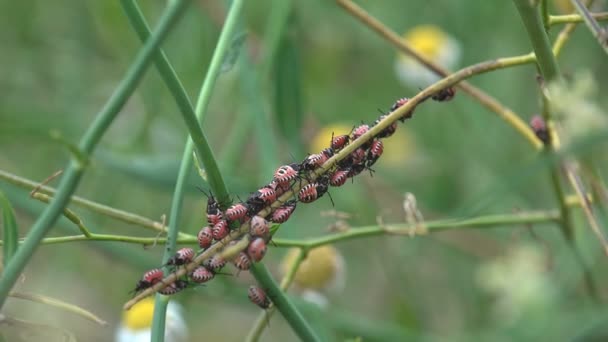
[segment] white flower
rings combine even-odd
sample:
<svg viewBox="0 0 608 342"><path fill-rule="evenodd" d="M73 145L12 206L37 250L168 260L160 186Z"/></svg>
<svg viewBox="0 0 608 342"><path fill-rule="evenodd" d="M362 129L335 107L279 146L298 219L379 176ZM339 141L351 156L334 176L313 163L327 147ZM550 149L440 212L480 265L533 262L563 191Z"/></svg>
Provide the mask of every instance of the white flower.
<svg viewBox="0 0 608 342"><path fill-rule="evenodd" d="M149 342L151 339L151 329L154 307L154 297L148 297L138 303L129 310L124 313L122 321L116 333L116 342ZM174 301L170 301L168 305L166 314L165 337L165 342L184 342L188 340L188 330L183 315L183 310L180 304Z"/></svg>
<svg viewBox="0 0 608 342"><path fill-rule="evenodd" d="M459 43L453 38L436 26L430 25L419 25L408 31L403 35L403 39L415 50L434 63L446 69L452 69L456 67L460 61L461 51ZM441 78L413 58L400 52L395 63L395 68L398 79L405 85L415 87L425 87Z"/></svg>

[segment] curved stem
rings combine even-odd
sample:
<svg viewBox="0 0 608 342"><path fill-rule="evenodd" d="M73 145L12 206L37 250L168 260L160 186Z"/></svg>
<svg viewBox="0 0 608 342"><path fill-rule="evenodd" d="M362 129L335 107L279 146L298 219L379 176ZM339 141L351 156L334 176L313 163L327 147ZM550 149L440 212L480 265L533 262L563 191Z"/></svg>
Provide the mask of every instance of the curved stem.
<svg viewBox="0 0 608 342"><path fill-rule="evenodd" d="M228 192L216 162L212 151L208 144L199 124L203 119L215 84L235 30L243 4L243 0L235 0L232 4L212 57L211 62L200 91L194 115L186 94L174 71L162 51L157 54L156 64L161 75L171 90L182 110L186 123L190 128L191 138L187 139L174 192L169 220L169 229L163 263L167 262L170 257L174 254L179 227L179 221L187 178L192 169L192 162L193 140L197 139L197 151L207 173L208 181L219 202L225 205L229 202ZM152 328L152 341L164 341L165 318L168 299L159 294L156 299ZM132 22L137 26L141 39L145 38L145 21L140 11L134 12L136 8L126 12L131 14ZM135 6L135 2L125 0L122 4Z"/></svg>
<svg viewBox="0 0 608 342"><path fill-rule="evenodd" d="M251 267L250 271L269 297L274 305L279 311L295 332L302 341L320 341L320 339L308 324L301 314L286 296L276 283L270 273L262 263L254 263Z"/></svg>
<svg viewBox="0 0 608 342"><path fill-rule="evenodd" d="M275 311L276 307L273 302L270 307L263 312L260 313L249 333L245 341L254 342L259 340L266 326L268 321ZM282 291L286 291L293 281L298 270L301 264L305 260L307 252L303 249L300 249L296 258L287 273L282 279L280 284L280 288Z"/></svg>
<svg viewBox="0 0 608 342"><path fill-rule="evenodd" d="M153 35L140 51L123 79L97 116L79 143L78 148L83 156L89 156L97 145L103 135L135 89L151 62L155 51L177 22L189 2L185 0L176 0L171 2L167 9L160 18L158 27ZM55 198L33 225L24 243L11 260L3 272L3 276L0 280L0 309L4 305L7 295L18 277L32 256L42 239L48 232L61 214L76 188L85 169L85 165L72 158L62 178Z"/></svg>
<svg viewBox="0 0 608 342"><path fill-rule="evenodd" d="M344 8L347 12L357 18L364 24L384 38L396 47L402 52L412 57L430 70L442 77L447 77L451 72L434 63L414 49L397 34L391 30L360 7L349 0L336 0L338 4ZM530 128L525 121L524 121L510 109L502 105L500 102L483 91L466 82L460 82L457 86L487 108L497 114L518 132L539 151L543 145ZM531 63L535 61L535 57L532 53L520 57L517 64L512 64L507 66L512 66Z"/></svg>

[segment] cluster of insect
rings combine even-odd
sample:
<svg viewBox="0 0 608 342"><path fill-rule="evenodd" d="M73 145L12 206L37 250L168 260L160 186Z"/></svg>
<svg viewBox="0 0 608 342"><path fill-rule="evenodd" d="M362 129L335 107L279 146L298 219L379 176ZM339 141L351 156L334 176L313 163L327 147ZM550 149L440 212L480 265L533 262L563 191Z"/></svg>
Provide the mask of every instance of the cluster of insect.
<svg viewBox="0 0 608 342"><path fill-rule="evenodd" d="M169 284L158 292L165 295L171 295L181 291L188 287L206 283L214 278L228 262L232 262L239 272L249 270L253 262L260 262L265 255L271 238L270 228L272 224L281 224L287 221L296 209L297 203L312 203L327 193L330 187L339 187L365 170L373 172L372 166L380 159L384 149L382 139L390 137L397 131L398 122L394 122L352 152L314 180L311 175L336 153L348 146L350 142L360 137L385 118L388 114L383 114L372 125L362 124L352 129L351 133L346 135L332 136L330 146L318 153L309 155L300 163L293 163L281 166L275 172L271 182L251 194L246 201L236 203L222 210L222 206L212 194L207 194L208 199L206 209L207 225L199 231L197 237L201 252L224 239L232 230L249 221L248 246L230 260L225 260L217 254L206 261L184 277ZM197 254L193 248L182 248L164 265L176 268L190 263ZM134 289L136 293L163 281L163 271L159 268L145 273ZM262 288L252 285L248 291L248 298L264 310L270 306L271 300ZM282 195L290 191L294 198L284 202L265 217L257 215L260 211L273 203ZM454 97L454 88L446 88L433 95L432 99L438 101L447 101ZM392 105L389 114L409 102L407 98L401 98ZM296 183L305 179L309 182L297 192L291 191ZM413 109L398 119L402 122L412 117ZM238 240L233 240L228 245L236 244Z"/></svg>

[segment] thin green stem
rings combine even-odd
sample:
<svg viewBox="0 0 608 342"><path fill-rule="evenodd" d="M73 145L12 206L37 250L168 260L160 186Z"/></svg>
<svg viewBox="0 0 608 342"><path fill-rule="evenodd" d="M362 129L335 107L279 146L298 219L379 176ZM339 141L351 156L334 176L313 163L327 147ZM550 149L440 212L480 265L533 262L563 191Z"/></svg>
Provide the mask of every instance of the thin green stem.
<svg viewBox="0 0 608 342"><path fill-rule="evenodd" d="M221 203L227 203L229 199L229 195L218 167L217 163L201 125L203 116L202 112L206 109L209 99L211 88L201 91L203 97L199 97L199 102L195 111L192 105L185 89L163 50L160 48L154 59L155 65L161 77L167 86L175 100L184 121L190 133L191 144L193 144L206 172L209 184L214 194ZM150 31L146 21L142 13L137 4L134 0L121 0L121 4L140 40L144 42L150 37ZM193 148L191 145L190 150L190 155Z"/></svg>
<svg viewBox="0 0 608 342"><path fill-rule="evenodd" d="M63 216L75 224L84 236L89 237L91 236L91 233L77 214L68 208L66 207L63 211ZM31 195L34 198L48 204L51 200L51 197L45 194L39 193L35 193Z"/></svg>
<svg viewBox="0 0 608 342"><path fill-rule="evenodd" d="M552 50L549 39L544 28L540 12L538 8L528 0L513 0L518 10L526 29L534 51L536 56L537 63L542 75L547 82L549 82L560 77L559 68Z"/></svg>
<svg viewBox="0 0 608 342"><path fill-rule="evenodd" d="M110 98L102 108L89 128L85 133L78 146L81 154L88 157L97 145L101 138L133 92L150 64L155 51L177 22L189 2L185 0L176 0L171 2L159 20L158 28L137 55L127 73ZM43 238L49 231L61 214L76 188L84 172L84 166L72 157L63 175L53 202L49 205L33 225L24 243L4 270L2 279L0 279L0 308L2 308L9 293L19 275L23 270Z"/></svg>
<svg viewBox="0 0 608 342"><path fill-rule="evenodd" d="M251 268L250 271L263 289L264 289L274 305L282 315L302 341L320 341L319 338L309 325L301 314L291 302L275 282L270 273L262 263L254 263Z"/></svg>
<svg viewBox="0 0 608 342"><path fill-rule="evenodd" d="M203 164L207 173L208 181L213 192L217 197L219 202L226 206L229 202L228 192L212 152L198 123L203 121L213 90L239 19L240 13L243 6L243 0L235 0L232 4L212 57L209 68L200 91L194 115L184 115L187 125L195 124L197 128L189 131L200 136L203 150L199 150L199 159ZM173 197L169 221L168 239L163 260L164 264L174 254L183 200L183 194L185 190L188 176L192 169L193 140L188 138L182 155L182 159ZM191 114L192 108L178 79L166 58L160 52L157 56L156 62L161 75L176 97L177 103L184 102L179 106L184 112ZM152 326L152 341L160 342L164 340L165 317L168 299L161 295L157 295ZM145 27L145 22L140 11L138 17Z"/></svg>
<svg viewBox="0 0 608 342"><path fill-rule="evenodd" d="M58 308L75 314L85 318L98 324L102 326L106 326L107 322L91 312L73 304L67 303L63 301L53 298L36 294L19 292L11 292L9 295L10 297L15 298L26 300L43 304Z"/></svg>
<svg viewBox="0 0 608 342"><path fill-rule="evenodd" d="M128 236L109 234L103 234L91 233L90 236L80 235L74 235L55 237L44 238L40 243L42 245L46 245L66 243L74 242L93 241L119 242L136 244L140 244L144 246L151 246L157 244L165 243L168 238L154 237L144 237ZM176 244L192 245L197 243L197 238L194 236L186 238L179 238L175 240ZM4 245L4 241L0 240L0 246ZM23 244L23 239L18 242Z"/></svg>
<svg viewBox="0 0 608 342"><path fill-rule="evenodd" d="M554 25L572 23L580 23L584 21L583 16L576 14L572 14L568 15L564 15L550 16L550 25ZM592 18L603 21L604 20L608 20L608 12L600 12L598 13L591 13Z"/></svg>
<svg viewBox="0 0 608 342"><path fill-rule="evenodd" d="M304 240L292 240L272 238L277 247L296 247L305 248L306 250L329 244L349 240L373 236L388 235L421 235L448 230L463 228L487 228L507 225L526 224L544 223L557 222L560 218L559 213L555 210L546 210L548 211L528 212L523 212L515 214L507 214L480 216L471 219L430 221L415 225L413 224L394 224L382 226L367 226L349 229L348 231L333 234L321 237Z"/></svg>
<svg viewBox="0 0 608 342"><path fill-rule="evenodd" d="M446 77L452 73L438 65L411 46L396 33L350 0L336 0L336 2L352 15L396 47L403 53L410 56L435 73L440 76ZM466 82L461 82L456 85L488 109L495 113L509 125L513 128L538 150L542 149L542 144L531 129L516 113L482 90ZM504 67L531 63L535 61L535 56L532 54L521 56L518 63L509 65Z"/></svg>
<svg viewBox="0 0 608 342"><path fill-rule="evenodd" d="M167 228L163 223L129 212L98 203L78 196L72 196L69 201L69 202L96 213L127 223L136 225L159 232L166 232ZM12 184L28 190L38 188L37 193L47 193L53 195L57 192L54 188L46 186L40 186L37 182L0 170L0 178L5 180ZM191 235L179 232L179 236L183 238Z"/></svg>
<svg viewBox="0 0 608 342"><path fill-rule="evenodd" d="M579 13L584 20L584 22L605 52L608 53L608 31L600 26L585 6L580 0L571 0L571 2L576 8Z"/></svg>
<svg viewBox="0 0 608 342"><path fill-rule="evenodd" d="M249 333L245 341L254 342L259 340L266 326L268 321L275 311L276 309L275 305L271 303L271 306L263 312L260 313ZM288 271L281 281L280 288L282 291L286 291L289 287L293 281L298 270L301 264L305 259L307 254L304 249L300 249L296 258L290 267Z"/></svg>
<svg viewBox="0 0 608 342"><path fill-rule="evenodd" d="M537 57L537 61L541 74L546 82L559 81L561 78L557 61L547 35L543 28L538 9L526 0L513 0L519 12L534 50ZM574 233L574 229L569 208L567 202L567 197L561 182L561 170L559 165L550 170L550 176L555 195L559 203L560 211L560 222L563 234L566 242L573 252L577 261L584 273L585 283L590 296L597 298L597 292L592 278L591 271L582 257L576 245ZM545 147L545 153L551 155L556 153L560 148L558 135L554 124L550 106L550 102L543 83L541 86L541 92L543 107L543 114L546 120L551 138L550 145Z"/></svg>

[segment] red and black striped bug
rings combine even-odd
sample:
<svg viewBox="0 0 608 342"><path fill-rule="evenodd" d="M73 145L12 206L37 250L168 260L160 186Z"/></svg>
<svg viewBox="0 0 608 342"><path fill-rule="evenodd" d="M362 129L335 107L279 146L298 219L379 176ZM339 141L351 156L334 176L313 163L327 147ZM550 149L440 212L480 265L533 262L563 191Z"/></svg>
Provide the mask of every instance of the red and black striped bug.
<svg viewBox="0 0 608 342"><path fill-rule="evenodd" d="M347 145L350 141L350 136L348 135L341 135L334 137L332 133L331 149L332 148L335 152L339 151Z"/></svg>
<svg viewBox="0 0 608 342"><path fill-rule="evenodd" d="M269 222L263 218L259 216L255 216L251 219L249 233L252 237L260 237L266 239L268 238L269 234Z"/></svg>
<svg viewBox="0 0 608 342"><path fill-rule="evenodd" d="M263 309L268 309L271 303L270 299L269 299L264 290L263 291L260 287L254 286L253 285L249 287L248 292L248 296L249 300L258 306Z"/></svg>
<svg viewBox="0 0 608 342"><path fill-rule="evenodd" d="M276 197L278 197L282 195L282 194L290 189L290 186L288 182L286 183L279 183L273 180L267 185L276 192Z"/></svg>
<svg viewBox="0 0 608 342"><path fill-rule="evenodd" d="M549 132L547 128L547 126L543 118L539 115L534 115L530 120L530 126L534 132L537 137L546 145L550 142L550 137Z"/></svg>
<svg viewBox="0 0 608 342"><path fill-rule="evenodd" d="M190 248L182 248L177 251L175 255L169 259L166 265L176 266L180 266L188 263L191 262L194 257L195 253L194 249Z"/></svg>
<svg viewBox="0 0 608 342"><path fill-rule="evenodd" d="M351 178L352 178L358 175L364 170L367 168L364 162L359 164L353 164L349 169L348 177Z"/></svg>
<svg viewBox="0 0 608 342"><path fill-rule="evenodd" d="M234 266L236 267L240 270L249 270L251 266L251 260L247 254L245 252L241 251L235 257L232 262L233 262Z"/></svg>
<svg viewBox="0 0 608 342"><path fill-rule="evenodd" d="M212 228L207 226L201 229L197 235L198 242L201 249L205 249L210 247L213 241L213 235Z"/></svg>
<svg viewBox="0 0 608 342"><path fill-rule="evenodd" d="M247 253L251 259L252 260L256 262L258 262L262 260L265 255L267 251L267 248L266 243L264 239L260 237L253 239L249 244L247 249Z"/></svg>
<svg viewBox="0 0 608 342"><path fill-rule="evenodd" d="M351 153L351 160L350 160L352 164L360 164L364 162L367 156L366 151L366 149L360 147L356 149ZM371 142L367 143L371 146Z"/></svg>
<svg viewBox="0 0 608 342"><path fill-rule="evenodd" d="M226 219L230 221L235 221L240 220L246 217L249 211L249 209L245 204L241 203L237 203L228 208L225 213Z"/></svg>
<svg viewBox="0 0 608 342"><path fill-rule="evenodd" d="M409 99L404 97L397 100L391 107L390 111L392 112L396 110L400 107L406 104L409 100ZM398 119L403 123L406 119L410 119L413 115L414 110L412 109L401 117L401 118Z"/></svg>
<svg viewBox="0 0 608 342"><path fill-rule="evenodd" d="M369 131L369 125L365 124L363 124L359 126L354 128L351 134L351 140L354 140L358 138L364 134ZM363 143L360 148L363 148L364 150L368 148L370 143L368 140L367 142Z"/></svg>
<svg viewBox="0 0 608 342"><path fill-rule="evenodd" d="M204 266L213 271L213 272L217 272L227 264L226 260L216 254L205 262Z"/></svg>
<svg viewBox="0 0 608 342"><path fill-rule="evenodd" d="M220 220L218 223L213 226L212 231L212 238L218 241L224 238L228 235L230 231L229 229L228 222L225 220Z"/></svg>
<svg viewBox="0 0 608 342"><path fill-rule="evenodd" d="M199 190L204 193L207 197L207 206L206 210L207 220L210 225L213 225L223 218L222 212L220 209L219 202L215 198L211 192L209 193L205 192L202 188L199 187Z"/></svg>
<svg viewBox="0 0 608 342"><path fill-rule="evenodd" d="M290 200L285 203L279 207L271 214L267 217L271 222L278 223L284 223L290 218L291 214L295 211L297 203L295 200Z"/></svg>
<svg viewBox="0 0 608 342"><path fill-rule="evenodd" d="M316 182L310 183L303 187L298 194L299 200L304 203L310 203L316 200L321 197L327 192L329 183L329 178L325 175L318 178Z"/></svg>
<svg viewBox="0 0 608 342"><path fill-rule="evenodd" d="M276 182L280 185L287 184L298 177L300 169L300 165L296 163L293 163L288 165L284 165L278 168L275 172L273 179Z"/></svg>
<svg viewBox="0 0 608 342"><path fill-rule="evenodd" d="M160 294L167 295L173 295L187 288L188 284L188 282L184 280L176 280L175 282L170 284L166 287L158 291Z"/></svg>
<svg viewBox="0 0 608 342"><path fill-rule="evenodd" d="M441 102L450 100L455 96L455 92L456 92L454 87L449 87L441 90L435 94L431 97L433 100Z"/></svg>
<svg viewBox="0 0 608 342"><path fill-rule="evenodd" d="M144 273L141 280L138 281L135 288L132 292L137 293L150 287L154 285L162 280L164 275L162 269L153 269Z"/></svg>
<svg viewBox="0 0 608 342"><path fill-rule="evenodd" d="M330 177L330 182L329 180L330 185L334 187L338 187L344 185L349 176L350 171L350 167L348 167L344 169L339 169L334 172Z"/></svg>
<svg viewBox="0 0 608 342"><path fill-rule="evenodd" d="M377 138L384 138L392 136L396 131L398 126L397 122L395 121L390 125L375 136ZM376 125L381 122L381 121L387 117L387 115L381 115L374 123L374 125Z"/></svg>
<svg viewBox="0 0 608 342"><path fill-rule="evenodd" d="M380 140L375 139L372 143L368 151L366 166L368 168L375 164L378 159L379 159L383 152L383 144L381 140Z"/></svg>
<svg viewBox="0 0 608 342"><path fill-rule="evenodd" d="M197 283L204 283L209 281L213 279L215 275L215 273L211 270L203 266L198 266L200 267L195 268L193 272L189 276L191 280Z"/></svg>
<svg viewBox="0 0 608 342"><path fill-rule="evenodd" d="M302 163L299 165L301 165L300 169L305 170L313 170L317 168L321 165L323 164L326 159L324 154L320 153L315 153L317 154L312 154L306 157Z"/></svg>

